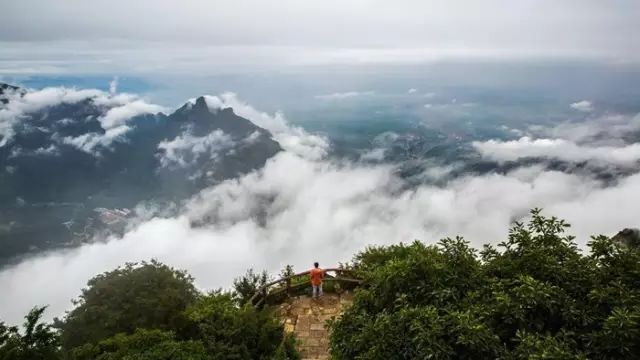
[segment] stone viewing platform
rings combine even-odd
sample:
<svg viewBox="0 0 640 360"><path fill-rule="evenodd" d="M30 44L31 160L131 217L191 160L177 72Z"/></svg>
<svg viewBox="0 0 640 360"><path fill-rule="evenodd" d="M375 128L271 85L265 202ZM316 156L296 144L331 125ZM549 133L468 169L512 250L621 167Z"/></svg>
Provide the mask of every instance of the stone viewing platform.
<svg viewBox="0 0 640 360"><path fill-rule="evenodd" d="M325 293L320 299L313 299L309 296L290 297L288 301L279 305L277 311L279 317L283 320L286 332L294 334L298 342L297 347L304 360L321 359L329 359L329 332L326 326L326 322L333 317L340 316L346 307L350 306L352 302L352 292L342 292L341 294L333 293Z"/></svg>

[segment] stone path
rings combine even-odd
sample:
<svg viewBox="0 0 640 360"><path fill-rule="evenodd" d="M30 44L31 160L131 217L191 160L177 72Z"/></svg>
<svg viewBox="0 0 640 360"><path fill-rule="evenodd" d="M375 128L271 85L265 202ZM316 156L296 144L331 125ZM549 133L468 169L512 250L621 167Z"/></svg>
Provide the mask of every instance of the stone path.
<svg viewBox="0 0 640 360"><path fill-rule="evenodd" d="M352 301L352 294L348 291L341 294L325 294L319 299L313 299L308 296L295 297L290 299L287 303L280 305L279 313L285 324L285 332L294 333L298 342L298 349L302 356L303 360L322 359L329 359L329 352L328 348L329 340L329 333L325 326L326 321L335 316L339 316L345 308L351 305Z"/></svg>

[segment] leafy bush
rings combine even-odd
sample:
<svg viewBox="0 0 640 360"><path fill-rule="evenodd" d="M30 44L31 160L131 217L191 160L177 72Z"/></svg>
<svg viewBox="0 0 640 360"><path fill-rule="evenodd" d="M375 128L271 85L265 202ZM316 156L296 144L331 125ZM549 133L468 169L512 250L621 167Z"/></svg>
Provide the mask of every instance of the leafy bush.
<svg viewBox="0 0 640 360"><path fill-rule="evenodd" d="M234 279L233 286L236 300L241 306L247 303L259 289L269 282L269 277L266 271L259 273L255 273L253 269L249 269L243 276Z"/></svg>
<svg viewBox="0 0 640 360"><path fill-rule="evenodd" d="M353 305L341 318L332 323L331 352L336 359L379 359L466 358L535 359L540 358L615 359L640 357L640 256L639 250L623 247L605 236L594 237L590 243L591 255L583 255L573 241L573 237L563 234L568 225L560 219L543 217L538 210L533 210L531 223L517 224L511 229L507 241L499 244L498 249L488 246L479 252L472 248L461 238L443 240L436 246L427 246L419 242L367 249L354 258L353 268L365 279L366 286L356 292Z"/></svg>
<svg viewBox="0 0 640 360"><path fill-rule="evenodd" d="M249 294L254 295L250 289L268 278L266 273L258 275L249 271L243 280L237 281L236 289L243 292L228 292L216 291L205 295L198 292L193 285L191 277L183 271L176 270L155 261L139 264L129 264L91 279L73 309L62 321L58 320L64 352L68 358L79 360L98 359L103 360L148 359L270 359L296 359L295 349L290 345L292 340L285 336L283 327L271 312L242 305Z"/></svg>
<svg viewBox="0 0 640 360"><path fill-rule="evenodd" d="M58 338L58 334L52 329L51 325L41 323L40 319L46 307L36 307L25 316L24 331L22 335L16 326L8 327L0 321L0 360L45 360L62 359L59 349Z"/></svg>
<svg viewBox="0 0 640 360"><path fill-rule="evenodd" d="M240 307L236 305L233 294L216 291L200 298L185 314L196 328L193 338L202 342L211 359L271 359L284 339L283 325L267 310L258 310L249 306Z"/></svg>
<svg viewBox="0 0 640 360"><path fill-rule="evenodd" d="M90 280L78 299L74 301L75 306L58 325L62 331L62 342L65 349L70 349L88 343L95 343L120 333L131 334L138 328L144 329L179 330L185 321L184 310L196 300L198 293L192 283L193 279L186 272L177 270L153 260L139 264L127 264L114 270L98 275Z"/></svg>
<svg viewBox="0 0 640 360"><path fill-rule="evenodd" d="M296 348L297 341L295 337L290 334L286 334L282 341L276 350L272 360L300 360L301 356L298 352Z"/></svg>
<svg viewBox="0 0 640 360"><path fill-rule="evenodd" d="M96 344L88 344L75 348L72 352L72 358L78 360L126 360L130 359L143 360L169 359L180 360L203 360L208 359L204 346L199 341L177 341L173 333L160 330L152 330L138 329L132 334L126 334L122 333L101 341Z"/></svg>

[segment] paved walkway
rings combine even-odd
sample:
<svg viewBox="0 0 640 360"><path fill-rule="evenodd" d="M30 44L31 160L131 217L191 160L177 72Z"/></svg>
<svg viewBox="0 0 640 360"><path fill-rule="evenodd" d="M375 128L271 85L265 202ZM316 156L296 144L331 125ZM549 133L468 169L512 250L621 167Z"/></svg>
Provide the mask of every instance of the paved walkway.
<svg viewBox="0 0 640 360"><path fill-rule="evenodd" d="M298 341L298 349L304 360L321 359L329 359L329 334L325 324L327 320L335 316L339 316L345 308L351 305L352 301L352 294L349 292L345 292L340 295L336 294L326 294L318 300L312 299L308 296L295 297L290 299L289 302L280 305L279 313L285 324L285 332L294 333Z"/></svg>

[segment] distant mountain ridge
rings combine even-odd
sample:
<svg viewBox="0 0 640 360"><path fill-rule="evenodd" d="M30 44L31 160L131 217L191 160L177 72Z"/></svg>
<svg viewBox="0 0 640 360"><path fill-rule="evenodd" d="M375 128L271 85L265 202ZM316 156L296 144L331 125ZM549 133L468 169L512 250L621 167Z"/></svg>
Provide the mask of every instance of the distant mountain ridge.
<svg viewBox="0 0 640 360"><path fill-rule="evenodd" d="M11 92L19 91L20 88L15 86L3 83L0 83L0 103L5 104L7 104L9 100L6 96L6 93Z"/></svg>
<svg viewBox="0 0 640 360"><path fill-rule="evenodd" d="M0 266L5 259L28 252L86 241L98 231L108 230L100 219L110 218L109 223L117 222L118 216L103 212L109 209L123 208L130 209L142 201L178 202L209 185L261 168L267 160L282 149L270 132L235 114L231 108L210 109L203 96L167 115L163 113L145 113L131 117L114 129L121 132L109 143L96 141L109 136L111 130L102 128L109 115L103 101L90 98L75 102L63 102L34 111L20 114L18 119L12 119L13 137L0 147L0 183ZM0 111L9 112L11 95L23 97L28 91L6 84L0 84Z"/></svg>

